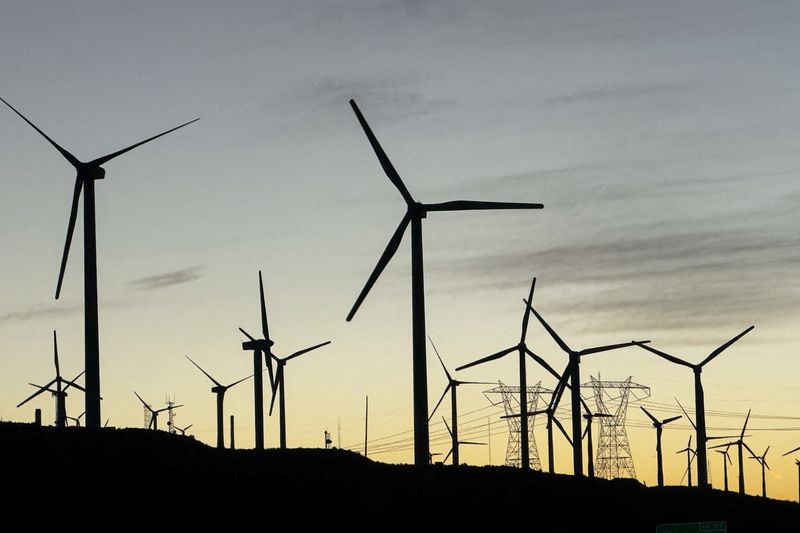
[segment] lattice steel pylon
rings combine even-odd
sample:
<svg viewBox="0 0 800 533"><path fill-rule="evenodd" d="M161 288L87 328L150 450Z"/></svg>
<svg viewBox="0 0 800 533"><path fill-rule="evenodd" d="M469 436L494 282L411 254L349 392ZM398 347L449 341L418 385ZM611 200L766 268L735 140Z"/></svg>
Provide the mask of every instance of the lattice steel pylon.
<svg viewBox="0 0 800 533"><path fill-rule="evenodd" d="M175 414L174 410L175 402L175 398L168 395L167 394L166 401L168 409L168 431L172 434L176 434L177 432L175 428Z"/></svg>
<svg viewBox="0 0 800 533"><path fill-rule="evenodd" d="M592 388L597 411L613 415L609 417L599 418L600 424L600 431L595 460L595 476L606 479L623 478L636 478L634 464L625 426L628 405L632 391L635 402L651 396L649 387L632 382L632 376L623 381L601 381L599 374L597 379L590 375L590 382L583 384L581 388Z"/></svg>
<svg viewBox="0 0 800 533"><path fill-rule="evenodd" d="M494 405L502 404L506 415L520 414L519 398L520 392L520 386L507 386L498 380L498 386L484 392L485 395L492 394L501 394L501 400L495 403L487 396L488 400ZM519 468L521 464L520 449L521 445L520 432L520 417L505 418L509 428L505 465ZM529 467L534 470L541 470L541 465L533 431L534 427L534 417L529 417L529 429L528 433L529 451ZM531 412L535 411L538 403L539 395L553 392L541 386L541 380L536 385L526 387L528 404L526 412Z"/></svg>

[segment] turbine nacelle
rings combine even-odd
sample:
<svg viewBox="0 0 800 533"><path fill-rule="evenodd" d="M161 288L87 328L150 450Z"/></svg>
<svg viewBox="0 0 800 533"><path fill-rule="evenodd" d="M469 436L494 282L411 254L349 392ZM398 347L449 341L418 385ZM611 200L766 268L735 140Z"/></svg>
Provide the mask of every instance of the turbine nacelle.
<svg viewBox="0 0 800 533"><path fill-rule="evenodd" d="M250 340L242 342L242 346L243 350L247 351L258 350L263 352L270 353L270 349L274 344L273 340L267 339L258 339L256 340Z"/></svg>
<svg viewBox="0 0 800 533"><path fill-rule="evenodd" d="M82 164L78 169L78 177L84 180L100 180L105 178L106 171L101 167L96 165L88 164Z"/></svg>

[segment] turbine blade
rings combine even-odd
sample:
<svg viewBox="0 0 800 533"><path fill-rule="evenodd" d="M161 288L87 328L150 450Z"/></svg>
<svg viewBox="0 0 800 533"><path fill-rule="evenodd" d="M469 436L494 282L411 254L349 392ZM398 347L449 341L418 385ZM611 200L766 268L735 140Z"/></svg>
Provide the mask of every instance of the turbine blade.
<svg viewBox="0 0 800 533"><path fill-rule="evenodd" d="M747 414L745 422L743 426L742 431L740 435L740 440L744 438L745 433L747 424L749 420L749 415L750 417L751 410L748 410L748 414Z"/></svg>
<svg viewBox="0 0 800 533"><path fill-rule="evenodd" d="M736 444L736 442L728 442L730 443L721 444L708 447L708 449L713 449L725 447L728 448L731 446ZM727 453L727 449L726 452L720 452L723 453Z"/></svg>
<svg viewBox="0 0 800 533"><path fill-rule="evenodd" d="M448 382L452 382L453 380L452 376L451 376L446 367L435 345L430 336L428 336L428 339L435 352L436 355L439 360L442 367L448 379Z"/></svg>
<svg viewBox="0 0 800 533"><path fill-rule="evenodd" d="M582 440L586 438L587 433L588 435L589 427L589 426L588 423L581 436L581 438ZM591 423L590 421L589 423Z"/></svg>
<svg viewBox="0 0 800 533"><path fill-rule="evenodd" d="M394 233L370 276L361 292L357 298L347 317L347 322L351 321L358 309L376 281L396 252L402 240L404 232L411 219L410 215L407 211Z"/></svg>
<svg viewBox="0 0 800 533"><path fill-rule="evenodd" d="M136 396L147 409L152 413L154 413L153 409L141 398L135 390L134 393Z"/></svg>
<svg viewBox="0 0 800 533"><path fill-rule="evenodd" d="M565 370L562 374L560 379L551 397L551 401L549 405L549 409L555 410L557 407L560 400L563 395L564 391L568 386L567 381L569 377L570 365L568 362Z"/></svg>
<svg viewBox="0 0 800 533"><path fill-rule="evenodd" d="M239 331L247 337L250 341L254 341L257 340L243 329L244 328L239 327Z"/></svg>
<svg viewBox="0 0 800 533"><path fill-rule="evenodd" d="M530 302L526 301L526 303L531 312L535 315L542 325L561 348L564 351L569 354L574 353L569 347L553 329L533 307Z"/></svg>
<svg viewBox="0 0 800 533"><path fill-rule="evenodd" d="M798 446L798 447L791 450L783 454L783 456L786 456L791 454L799 450L800 450L800 446Z"/></svg>
<svg viewBox="0 0 800 533"><path fill-rule="evenodd" d="M480 385L496 385L496 383L492 382L487 382L467 381L458 381L459 386L460 385L473 385L471 384Z"/></svg>
<svg viewBox="0 0 800 533"><path fill-rule="evenodd" d="M686 417L690 422L692 426L696 431L697 429L695 424L691 419L686 411L683 407L681 403L675 397L675 400Z"/></svg>
<svg viewBox="0 0 800 533"><path fill-rule="evenodd" d="M467 211L472 210L510 210L533 209L541 209L545 206L539 203L498 202L480 201L459 200L440 203L430 204L424 204L425 210L429 212Z"/></svg>
<svg viewBox="0 0 800 533"><path fill-rule="evenodd" d="M557 379L561 379L561 375L556 372L545 360L536 354L526 347L525 352L538 363Z"/></svg>
<svg viewBox="0 0 800 533"><path fill-rule="evenodd" d="M645 407L640 406L640 408L653 422L653 424L657 426L657 425L661 424L651 413L644 408Z"/></svg>
<svg viewBox="0 0 800 533"><path fill-rule="evenodd" d="M254 376L254 374L252 374L232 383L223 388L227 390L240 383Z"/></svg>
<svg viewBox="0 0 800 533"><path fill-rule="evenodd" d="M751 331L755 327L752 325L733 338L713 351L708 357L701 362L698 366L702 367L703 366L712 360L738 340Z"/></svg>
<svg viewBox="0 0 800 533"><path fill-rule="evenodd" d="M261 319L262 329L262 333L265 340L270 340L268 327L267 314L263 285L262 274L259 269L259 280L260 302Z"/></svg>
<svg viewBox="0 0 800 533"><path fill-rule="evenodd" d="M568 434L560 421L554 416L553 415L552 419L555 423L563 435L572 446L574 446L573 442L571 438Z"/></svg>
<svg viewBox="0 0 800 533"><path fill-rule="evenodd" d="M36 387L40 387L38 391L34 393L18 404L16 407L20 407L40 394L49 390L48 387L57 380L53 380L46 385L42 387L34 384L30 384ZM49 392L55 392L54 390Z"/></svg>
<svg viewBox="0 0 800 533"><path fill-rule="evenodd" d="M465 441L459 441L459 445L478 445L485 446L488 444L486 443L481 442Z"/></svg>
<svg viewBox="0 0 800 533"><path fill-rule="evenodd" d="M185 356L188 360L204 374L217 386L222 387L222 385L203 369L195 362L189 357Z"/></svg>
<svg viewBox="0 0 800 533"><path fill-rule="evenodd" d="M75 383L77 379L79 379L85 372L86 371L82 371L77 375L70 381L65 381L67 384L63 391L66 391L71 386L73 386L77 388L85 393L86 391L76 383Z"/></svg>
<svg viewBox="0 0 800 533"><path fill-rule="evenodd" d="M452 446L442 461L444 464L451 455L453 451L453 450Z"/></svg>
<svg viewBox="0 0 800 533"><path fill-rule="evenodd" d="M68 224L64 250L63 251L57 284L55 299L59 299L65 271L74 231L83 181L79 175L76 179L73 193L73 197Z"/></svg>
<svg viewBox="0 0 800 533"><path fill-rule="evenodd" d="M277 395L278 389L280 384L283 379L283 371L284 365L280 364L278 367L272 391L271 399L270 403L269 416L272 416L272 411L273 413L275 399Z"/></svg>
<svg viewBox="0 0 800 533"><path fill-rule="evenodd" d="M322 347L331 343L331 341L325 341L325 342L297 351L283 359L285 362L299 356L316 349Z"/></svg>
<svg viewBox="0 0 800 533"><path fill-rule="evenodd" d="M197 118L173 128L156 135L110 154L96 159L90 162L89 165L94 166L101 166L107 162L121 155L142 145L195 122L201 119Z"/></svg>
<svg viewBox="0 0 800 533"><path fill-rule="evenodd" d="M452 438L453 434L451 429L446 420L443 416L442 419L444 423L451 438Z"/></svg>
<svg viewBox="0 0 800 533"><path fill-rule="evenodd" d="M452 385L449 381L443 392L439 400L436 404L429 417L428 419L429 423L436 411L444 399L447 393L450 389Z"/></svg>
<svg viewBox="0 0 800 533"><path fill-rule="evenodd" d="M65 159L77 169L82 164L74 156L59 145L34 124L23 115L3 98L0 98L0 100L4 103L33 128L49 142L54 147L60 152Z"/></svg>
<svg viewBox="0 0 800 533"><path fill-rule="evenodd" d="M686 366L693 369L695 365L671 355L661 351L653 348L642 343L635 342L633 343L661 357L674 363Z"/></svg>
<svg viewBox="0 0 800 533"><path fill-rule="evenodd" d="M401 194L409 207L416 202L413 198L378 141L354 100L350 99L350 104L376 155L385 173Z"/></svg>
<svg viewBox="0 0 800 533"><path fill-rule="evenodd" d="M53 331L54 353L54 359L56 371L56 377L60 379L60 368L58 355L57 338L57 334L55 330Z"/></svg>
<svg viewBox="0 0 800 533"><path fill-rule="evenodd" d="M666 419L661 422L662 425L665 425L671 422L679 419L683 417L680 415L677 416L671 417Z"/></svg>
<svg viewBox="0 0 800 533"><path fill-rule="evenodd" d="M646 341L634 341L590 348L582 350L579 353L580 356L586 355L619 349L635 345L642 345L651 342L648 340Z"/></svg>
<svg viewBox="0 0 800 533"><path fill-rule="evenodd" d="M514 346L501 351L490 355L462 366L456 368L456 371L458 371L491 361L502 357L514 351L519 347Z"/></svg>
<svg viewBox="0 0 800 533"><path fill-rule="evenodd" d="M521 332L520 343L524 343L526 338L527 331L529 320L530 313L526 305L523 317ZM527 301L532 303L536 281L536 277L533 277Z"/></svg>

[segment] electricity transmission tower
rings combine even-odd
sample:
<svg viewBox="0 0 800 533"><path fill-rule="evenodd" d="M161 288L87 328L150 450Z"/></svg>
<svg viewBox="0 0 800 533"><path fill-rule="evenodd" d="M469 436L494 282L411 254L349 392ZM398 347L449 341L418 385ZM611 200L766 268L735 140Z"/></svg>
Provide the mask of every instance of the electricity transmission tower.
<svg viewBox="0 0 800 533"><path fill-rule="evenodd" d="M166 400L168 411L168 428L169 433L173 434L177 433L174 422L175 416L174 410L175 402L174 396L171 398L168 394Z"/></svg>
<svg viewBox="0 0 800 533"><path fill-rule="evenodd" d="M540 394L552 393L552 390L541 387L541 380L535 385L526 387L528 405L526 410L521 410L519 402L520 386L507 386L500 382L497 387L483 392L486 394L499 394L502 398L496 402L487 396L488 400L494 405L502 404L506 415L517 415L521 412L532 412L536 410ZM520 416L506 418L509 431L505 465L519 468L521 464L520 435L521 427ZM534 470L541 470L539 455L534 436L534 417L530 417L528 428L529 458L529 467Z"/></svg>
<svg viewBox="0 0 800 533"><path fill-rule="evenodd" d="M595 461L595 473L596 477L608 479L619 478L636 478L632 455L625 427L625 423L629 401L632 392L635 401L639 401L650 396L650 387L632 382L632 376L623 381L601 381L599 374L597 379L590 375L590 382L583 384L581 388L592 388L598 412L606 413L613 416L600 418L600 432Z"/></svg>

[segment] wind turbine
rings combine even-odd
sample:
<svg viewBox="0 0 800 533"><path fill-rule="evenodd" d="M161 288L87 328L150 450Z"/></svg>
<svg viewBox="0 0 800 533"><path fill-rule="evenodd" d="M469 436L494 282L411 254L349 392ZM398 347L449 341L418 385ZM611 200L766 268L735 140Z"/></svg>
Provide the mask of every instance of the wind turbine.
<svg viewBox="0 0 800 533"><path fill-rule="evenodd" d="M547 362L528 348L526 344L526 338L529 320L529 314L526 308L523 314L520 339L518 344L505 349L457 368L458 371L501 358L514 352L518 355L520 390L520 413L527 413L528 407L526 369L526 356L530 356L538 363L558 379L562 378ZM524 470L529 468L528 416L520 415L521 447L521 465ZM529 292L528 301L532 301L535 286L536 278L533 278Z"/></svg>
<svg viewBox="0 0 800 533"><path fill-rule="evenodd" d="M241 379L228 385L222 385L190 358L186 356L187 359L214 383L214 387L211 388L211 392L217 395L217 447L221 449L224 448L224 433L223 420L224 406L223 408L224 396L228 389L252 377L252 375Z"/></svg>
<svg viewBox="0 0 800 533"><path fill-rule="evenodd" d="M475 201L454 201L431 204L424 204L416 201L408 190L364 118L354 100L350 99L350 104L376 155L386 175L398 190L406 202L407 208L406 212L349 313L346 321L351 321L360 306L386 266L397 251L407 227L411 224L412 302L413 386L414 390L414 431L415 465L422 466L428 464L429 456L428 417L425 326L424 285L422 227L422 221L431 212L508 209L541 209L544 205L531 203L510 203Z"/></svg>
<svg viewBox="0 0 800 533"><path fill-rule="evenodd" d="M728 479L728 463L732 464L732 460L730 459L729 450L730 445L727 445L724 450L714 450L723 456L723 461L724 483L724 491L728 492L729 488Z"/></svg>
<svg viewBox="0 0 800 533"><path fill-rule="evenodd" d="M525 302L528 309L532 312L554 340L569 357L569 363L568 367L570 375L572 421L573 461L574 475L583 476L583 464L581 438L582 432L580 382L580 362L582 356L618 349L638 344L647 343L651 341L633 341L624 343L587 348L582 350L572 350L534 308L530 298Z"/></svg>
<svg viewBox="0 0 800 533"><path fill-rule="evenodd" d="M699 364L690 363L685 360L637 342L636 344L649 351L671 362L691 368L694 372L695 392L695 409L697 418L696 431L697 438L698 474L698 486L705 488L708 484L706 441L706 426L704 404L704 393L701 379L703 367L754 328L752 325L742 332L714 350Z"/></svg>
<svg viewBox="0 0 800 533"><path fill-rule="evenodd" d="M691 448L691 443L692 437L690 435L687 447L675 453L678 454L683 453L687 453L687 467L686 474L688 474L688 487L692 488L692 478L691 465L692 461L697 455L696 451ZM683 477L680 481L682 482Z"/></svg>
<svg viewBox="0 0 800 533"><path fill-rule="evenodd" d="M797 501L800 501L800 460L796 459L795 458L795 462L798 468L798 494L799 500ZM800 447L797 447L782 455L785 456L789 455L800 450Z"/></svg>
<svg viewBox="0 0 800 533"><path fill-rule="evenodd" d="M167 411L171 409L175 409L184 406L182 405L174 405L165 407L161 409L155 410L148 404L134 391L134 393L144 406L151 414L151 419L149 425L147 429L151 428L155 431L157 431L157 424L158 414L162 412Z"/></svg>
<svg viewBox="0 0 800 533"><path fill-rule="evenodd" d="M270 356L275 359L277 365L274 383L272 386L272 395L270 407L270 417L273 410L276 393L280 395L279 404L279 437L281 449L286 449L286 421L284 368L288 361L306 353L331 343L327 341L301 350L282 358L276 356L270 352Z"/></svg>
<svg viewBox="0 0 800 533"><path fill-rule="evenodd" d="M548 444L548 473L554 473L554 450L553 425L555 424L572 447L572 440L561 423L555 415L556 410L564 391L569 373L569 367L567 367L561 377L556 387L552 392L550 401L545 409L535 411L526 413L528 416L534 417L541 414L545 414L547 418L546 424ZM500 418L509 418L522 416L519 414L504 415Z"/></svg>
<svg viewBox="0 0 800 533"><path fill-rule="evenodd" d="M657 419L649 412L645 408L640 406L642 410L651 420L656 431L657 443L656 442L657 462L657 472L658 486L663 488L664 482L662 455L661 438L664 425L681 418L681 415L670 417L661 421Z"/></svg>
<svg viewBox="0 0 800 533"><path fill-rule="evenodd" d="M182 436L186 436L186 431L192 427L194 425L192 424L189 425L183 428L177 427L179 426L174 426L176 430L180 432Z"/></svg>
<svg viewBox="0 0 800 533"><path fill-rule="evenodd" d="M240 327L239 329L249 340L242 343L243 351L253 351L254 402L255 428L255 449L264 450L264 410L262 372L262 353L264 356L269 374L270 387L274 388L271 348L274 343L270 338L268 327L267 315L261 270L259 273L259 282L261 321L263 339L255 339Z"/></svg>
<svg viewBox="0 0 800 533"><path fill-rule="evenodd" d="M67 416L68 419L74 421L76 427L81 427L80 420L85 414L85 411L76 417L73 417Z"/></svg>
<svg viewBox="0 0 800 533"><path fill-rule="evenodd" d="M751 411L749 409L740 435L738 439L729 443L713 446L711 449L723 447L723 446L727 447L736 444L738 451L739 485L739 494L745 494L744 468L743 455L743 447L747 449L751 454L755 455L755 454L744 441L746 428Z"/></svg>
<svg viewBox="0 0 800 533"><path fill-rule="evenodd" d="M74 167L77 172L65 244L58 279L55 298L59 298L78 211L78 205L82 190L84 190L84 281L85 316L85 387L86 427L97 428L101 427L98 313L95 199L94 182L105 177L104 164L121 155L142 145L199 120L198 118L112 153L87 162L80 161L73 155L58 144L6 101L0 98L6 105L40 134Z"/></svg>
<svg viewBox="0 0 800 533"><path fill-rule="evenodd" d="M587 412L583 416L587 423L586 428L581 438L588 438L587 443L588 465L588 478L594 478L594 465L593 450L592 427L593 418L613 418L613 415L606 413L598 412L597 414L590 411L584 402L584 407Z"/></svg>
<svg viewBox="0 0 800 533"><path fill-rule="evenodd" d="M766 485L765 468L771 470L766 460L766 456L771 446L767 446L767 447L763 454L759 456L751 452L750 458L757 460L761 467L762 489L762 497L766 498Z"/></svg>
<svg viewBox="0 0 800 533"><path fill-rule="evenodd" d="M481 384L486 385L493 384L488 382L482 382L462 381L454 379L450 374L443 361L431 338L428 338L443 369L448 380L448 383L441 396L431 413L428 420L430 422L436 411L443 401L446 394L451 391L451 417L452 429L447 426L451 436L452 444L451 451L453 458L453 466L459 465L458 415L457 408L457 386L464 385Z"/></svg>
<svg viewBox="0 0 800 533"><path fill-rule="evenodd" d="M450 450L445 456L442 461L444 464L451 455L453 455L453 466L459 466L455 459L455 455L457 451L459 445L480 445L485 447L486 443L479 442L463 441L458 441L453 431L447 423L445 418L443 416L442 419L447 429L453 443Z"/></svg>
<svg viewBox="0 0 800 533"><path fill-rule="evenodd" d="M75 382L84 372L79 373L73 380L69 381L61 377L57 343L57 334L55 330L53 332L54 358L54 362L56 373L56 377L45 385L42 386L31 383L29 384L39 389L39 390L18 404L17 407L20 407L40 394L46 391L52 393L56 399L56 427L66 427L67 423L66 401L67 393L67 389L71 386L86 393L85 389ZM49 387L55 384L55 390ZM62 384L66 385L62 390Z"/></svg>

